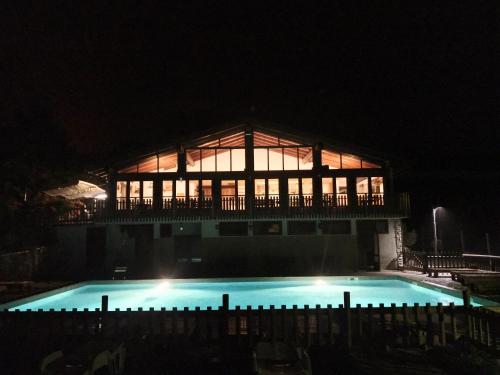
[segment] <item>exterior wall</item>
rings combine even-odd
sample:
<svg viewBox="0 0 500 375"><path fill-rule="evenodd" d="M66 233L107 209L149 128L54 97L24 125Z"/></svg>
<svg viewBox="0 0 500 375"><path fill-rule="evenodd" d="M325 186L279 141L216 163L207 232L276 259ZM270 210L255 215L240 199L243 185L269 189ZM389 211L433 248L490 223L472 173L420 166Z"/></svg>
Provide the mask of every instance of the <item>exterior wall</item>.
<svg viewBox="0 0 500 375"><path fill-rule="evenodd" d="M56 229L58 241L57 250L57 260L62 264L52 265L56 269L53 271L57 274L62 274L58 277L73 279L77 279L85 276L86 270L86 233L88 225L69 225L57 227Z"/></svg>
<svg viewBox="0 0 500 375"><path fill-rule="evenodd" d="M131 276L148 278L172 276L176 277L187 276L219 276L314 275L323 274L327 275L348 274L358 270L359 245L356 230L356 220L351 220L351 234L322 234L319 223L314 220L317 229L315 234L305 235L291 235L287 233L287 220L282 219L283 227L283 235L254 235L250 226L248 236L219 236L218 221L208 221L189 223L171 223L171 233L161 235L160 223L106 224L106 242L101 273L93 277L110 278L113 268L119 265L128 265ZM68 263L67 270L71 275L85 275L87 262L87 229L104 225L58 226L59 247ZM401 223L399 219L389 219L388 224L388 234L377 234L380 266L381 270L394 268L396 255L395 224ZM144 228L151 238L138 239ZM188 251L188 256L178 254L183 251ZM181 262L178 258L185 258Z"/></svg>
<svg viewBox="0 0 500 375"><path fill-rule="evenodd" d="M396 261L397 257L397 246L396 235L395 230L397 225L401 225L401 219L389 219L388 222L388 234L378 234L379 248L380 266L380 270L385 270L396 269L397 267Z"/></svg>

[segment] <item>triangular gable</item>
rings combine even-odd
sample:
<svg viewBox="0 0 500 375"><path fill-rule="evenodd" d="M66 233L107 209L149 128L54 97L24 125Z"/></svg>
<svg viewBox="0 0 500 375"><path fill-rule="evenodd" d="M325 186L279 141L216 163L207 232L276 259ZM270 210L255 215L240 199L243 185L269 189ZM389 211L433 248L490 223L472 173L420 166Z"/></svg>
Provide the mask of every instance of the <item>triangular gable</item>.
<svg viewBox="0 0 500 375"><path fill-rule="evenodd" d="M205 158L215 158L216 148L218 154L228 153L230 148L239 148L243 150L245 146L245 130L253 128L254 147L258 148L269 147L282 147L284 156L297 157L306 162L310 162L312 158L312 146L320 140L312 141L316 138L309 135L299 135L292 131L276 129L259 124L242 123L236 126L229 126L223 130L214 130L207 135L185 140L180 143L186 146L187 171L196 171L196 169L189 168ZM364 155L346 146L337 146L331 142L324 145L322 152L322 164L330 169L382 168L383 163L381 159ZM118 173L136 173L177 172L177 153L176 148L170 147L171 150L135 159L132 163L118 169Z"/></svg>

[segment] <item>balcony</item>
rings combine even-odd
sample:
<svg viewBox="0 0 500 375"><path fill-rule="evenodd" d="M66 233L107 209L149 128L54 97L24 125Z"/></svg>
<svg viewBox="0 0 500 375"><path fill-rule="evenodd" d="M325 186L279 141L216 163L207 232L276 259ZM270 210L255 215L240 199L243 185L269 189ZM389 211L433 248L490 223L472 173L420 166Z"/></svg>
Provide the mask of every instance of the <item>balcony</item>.
<svg viewBox="0 0 500 375"><path fill-rule="evenodd" d="M369 199L367 195L358 194L355 200L355 205L350 204L349 197L345 194L324 194L320 202L315 203L312 195L290 195L285 202L280 201L280 196L275 195L251 197L239 196L222 196L216 201L211 197L206 197L202 199L170 198L164 198L159 205L155 205L152 198L145 198L117 199L115 207L109 207L109 201L97 201L83 209L73 209L60 216L57 223L62 224L139 221L198 220L280 218L399 218L408 216L410 209L409 197L407 193L401 193L390 196L378 194L373 196Z"/></svg>

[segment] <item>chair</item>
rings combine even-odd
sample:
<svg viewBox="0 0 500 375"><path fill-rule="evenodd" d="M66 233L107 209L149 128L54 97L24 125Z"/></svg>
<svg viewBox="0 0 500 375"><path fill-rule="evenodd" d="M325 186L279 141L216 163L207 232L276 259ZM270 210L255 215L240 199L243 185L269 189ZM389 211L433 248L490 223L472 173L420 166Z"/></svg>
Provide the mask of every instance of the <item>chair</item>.
<svg viewBox="0 0 500 375"><path fill-rule="evenodd" d="M114 271L112 279L114 280L119 278L120 279L125 280L128 268L127 266L117 266Z"/></svg>
<svg viewBox="0 0 500 375"><path fill-rule="evenodd" d="M48 372L48 367L55 362L63 357L63 352L60 350L51 353L42 359L40 366L40 370L41 374L47 374Z"/></svg>

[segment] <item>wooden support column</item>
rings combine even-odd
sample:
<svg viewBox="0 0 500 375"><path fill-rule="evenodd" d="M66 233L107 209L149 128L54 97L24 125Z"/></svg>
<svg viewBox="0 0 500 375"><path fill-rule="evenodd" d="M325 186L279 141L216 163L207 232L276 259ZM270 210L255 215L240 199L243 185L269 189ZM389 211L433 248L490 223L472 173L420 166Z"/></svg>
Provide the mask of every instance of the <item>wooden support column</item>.
<svg viewBox="0 0 500 375"><path fill-rule="evenodd" d="M358 202L356 188L356 176L350 175L351 176L347 176L347 185L348 201L348 205L352 207L358 206Z"/></svg>
<svg viewBox="0 0 500 375"><path fill-rule="evenodd" d="M106 210L109 214L116 211L116 174L114 170L110 170L108 179L107 188L107 193L108 197Z"/></svg>
<svg viewBox="0 0 500 375"><path fill-rule="evenodd" d="M286 177L281 177L279 180L279 187L280 211L285 215L288 211L288 204L289 206L288 197L288 178Z"/></svg>
<svg viewBox="0 0 500 375"><path fill-rule="evenodd" d="M161 176L157 174L154 178L153 183L153 207L156 211L160 211L162 209L163 205L162 199L164 198L162 197L163 191L163 181Z"/></svg>
<svg viewBox="0 0 500 375"><path fill-rule="evenodd" d="M179 176L185 177L186 167L186 157L185 150L184 146L180 144L177 148L177 162L178 166L177 167L177 171Z"/></svg>
<svg viewBox="0 0 500 375"><path fill-rule="evenodd" d="M321 154L322 146L319 142L313 146L312 152L313 168L313 207L314 211L319 211L322 205L322 175L321 173L322 169L322 165Z"/></svg>
<svg viewBox="0 0 500 375"><path fill-rule="evenodd" d="M245 129L245 171L246 179L245 177L246 210L249 217L252 217L253 213L254 184L254 153L253 144L254 140L253 133L253 128L249 127Z"/></svg>

